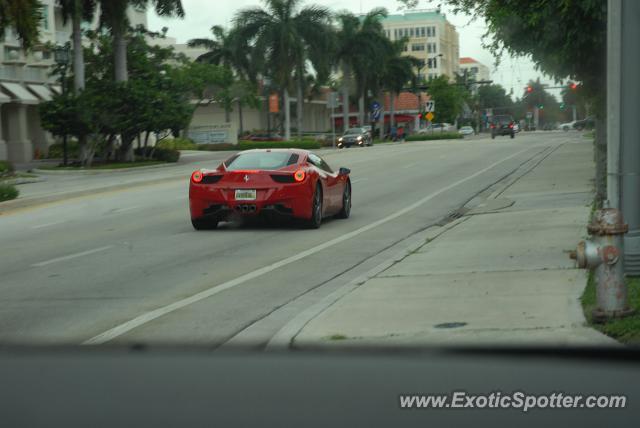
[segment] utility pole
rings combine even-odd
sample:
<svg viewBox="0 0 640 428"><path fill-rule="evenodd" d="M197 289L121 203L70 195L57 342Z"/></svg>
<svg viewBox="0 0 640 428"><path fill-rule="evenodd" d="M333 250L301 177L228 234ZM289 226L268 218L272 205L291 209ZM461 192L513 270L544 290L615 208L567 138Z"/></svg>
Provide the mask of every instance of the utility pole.
<svg viewBox="0 0 640 428"><path fill-rule="evenodd" d="M640 123L637 118L637 114L640 109L640 82L637 78L640 68L640 52L637 48L637 42L640 38L640 29L637 24L637 18L640 14L640 3L636 0L608 0L607 83L608 94L607 99L608 168L607 193L610 206L621 210L624 220L629 226L628 232L624 237L624 254L625 274L630 275L640 275L640 143Z"/></svg>

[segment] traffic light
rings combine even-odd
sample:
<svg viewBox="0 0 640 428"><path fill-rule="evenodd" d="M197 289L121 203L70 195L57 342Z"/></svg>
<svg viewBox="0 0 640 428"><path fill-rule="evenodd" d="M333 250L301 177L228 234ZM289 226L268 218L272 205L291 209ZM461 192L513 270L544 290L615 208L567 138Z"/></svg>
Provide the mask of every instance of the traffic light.
<svg viewBox="0 0 640 428"><path fill-rule="evenodd" d="M576 90L578 85L574 82L573 81L570 85L570 89L572 90Z"/></svg>
<svg viewBox="0 0 640 428"><path fill-rule="evenodd" d="M563 110L564 110L566 106L564 102L563 102L561 103L560 104L560 109Z"/></svg>
<svg viewBox="0 0 640 428"><path fill-rule="evenodd" d="M542 110L543 108L544 110L544 105L543 104L539 104L538 107L538 109Z"/></svg>
<svg viewBox="0 0 640 428"><path fill-rule="evenodd" d="M533 91L533 87L530 85L529 84L526 88L526 92L528 93L532 93Z"/></svg>

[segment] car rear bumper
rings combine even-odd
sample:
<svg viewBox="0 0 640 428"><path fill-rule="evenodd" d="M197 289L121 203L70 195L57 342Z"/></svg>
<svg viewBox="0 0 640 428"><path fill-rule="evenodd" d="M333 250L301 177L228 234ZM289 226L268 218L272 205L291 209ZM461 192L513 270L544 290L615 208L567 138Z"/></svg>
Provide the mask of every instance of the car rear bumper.
<svg viewBox="0 0 640 428"><path fill-rule="evenodd" d="M245 216L249 217L262 215L269 216L293 217L307 219L311 218L311 203L312 197L311 186L305 182L300 184L290 184L285 186L262 189L258 189L257 200L245 201L236 201L233 196L235 189L226 189L208 185L191 185L189 199L191 219L207 217L221 222L232 216Z"/></svg>

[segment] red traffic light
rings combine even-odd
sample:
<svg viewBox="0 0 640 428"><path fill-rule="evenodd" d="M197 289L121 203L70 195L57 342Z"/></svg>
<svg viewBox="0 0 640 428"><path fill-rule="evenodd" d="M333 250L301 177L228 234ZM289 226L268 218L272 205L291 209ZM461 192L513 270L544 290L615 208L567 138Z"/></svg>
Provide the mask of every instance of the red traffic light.
<svg viewBox="0 0 640 428"><path fill-rule="evenodd" d="M571 82L570 87L572 90L576 90L578 85L576 83L572 83Z"/></svg>
<svg viewBox="0 0 640 428"><path fill-rule="evenodd" d="M526 87L526 89L527 93L531 93L533 91L533 87L529 85L529 86Z"/></svg>

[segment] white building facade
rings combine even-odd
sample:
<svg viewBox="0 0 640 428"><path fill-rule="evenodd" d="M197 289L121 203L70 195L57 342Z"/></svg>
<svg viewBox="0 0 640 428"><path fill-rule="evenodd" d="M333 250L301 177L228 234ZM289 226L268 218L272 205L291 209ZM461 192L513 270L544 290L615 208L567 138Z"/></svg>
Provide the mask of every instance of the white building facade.
<svg viewBox="0 0 640 428"><path fill-rule="evenodd" d="M417 10L388 16L382 20L383 27L387 37L392 40L398 40L406 37L409 41L405 49L404 54L413 56L423 61L424 66L417 72L427 80L442 75L446 76L453 80L459 69L459 36L454 26L447 20L445 15L436 10Z"/></svg>
<svg viewBox="0 0 640 428"><path fill-rule="evenodd" d="M52 136L41 128L37 104L50 100L54 93L61 93L60 84L49 74L53 65L53 52L45 48L47 44L64 44L70 41L71 33L71 21L64 24L60 7L56 4L56 0L41 0L43 18L40 25L39 43L29 52L23 50L13 30L8 28L4 35L0 35L0 160L7 160L17 163L29 162L35 157L44 156L53 140ZM131 25L147 25L146 12L132 9L128 13ZM97 24L97 16L93 23L85 26L95 28Z"/></svg>

